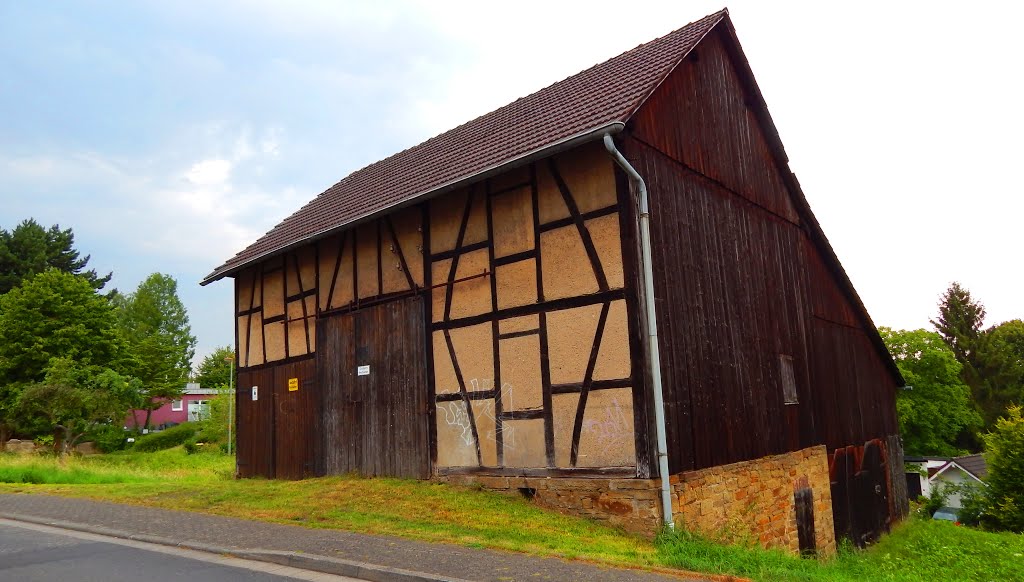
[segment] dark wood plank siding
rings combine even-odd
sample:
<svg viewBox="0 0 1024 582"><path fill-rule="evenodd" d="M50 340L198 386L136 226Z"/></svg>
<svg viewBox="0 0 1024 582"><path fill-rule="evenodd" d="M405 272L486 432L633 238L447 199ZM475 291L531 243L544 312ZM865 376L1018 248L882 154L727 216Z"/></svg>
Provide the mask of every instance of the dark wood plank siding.
<svg viewBox="0 0 1024 582"><path fill-rule="evenodd" d="M391 476L426 479L430 474L428 389L426 383L425 325L422 300L419 296L362 309L348 314L322 319L318 328L317 376L321 392L321 427L316 457L318 474L339 474L355 471L367 476ZM358 375L358 366L369 366L369 374Z"/></svg>
<svg viewBox="0 0 1024 582"><path fill-rule="evenodd" d="M651 191L652 232L659 331L672 471L706 467L787 451L792 444L788 407L808 407L812 401L806 370L808 359L801 313L806 310L806 293L799 260L799 230L794 224L761 210L712 181L699 176L641 142L631 140L625 148ZM791 356L800 404L784 405L779 354ZM798 444L813 440L813 427L792 426Z"/></svg>
<svg viewBox="0 0 1024 582"><path fill-rule="evenodd" d="M358 424L362 415L363 401L354 393L355 353L353 346L355 331L355 318L349 314L320 319L317 331L317 382L319 387L320 407L317 435L314 446L316 463L315 471L319 475L341 474L361 465L362 451L361 440L351 437L351 428Z"/></svg>
<svg viewBox="0 0 1024 582"><path fill-rule="evenodd" d="M274 372L270 367L260 369L238 371L236 407L237 413L237 464L239 477L274 477L274 416L273 394ZM257 386L257 400L252 400L252 389Z"/></svg>
<svg viewBox="0 0 1024 582"><path fill-rule="evenodd" d="M620 140L623 151L646 180L650 191L652 240L671 471L702 468L824 443L833 449L895 434L894 401L895 381L856 308L810 238L808 226L793 203L752 104L751 95L719 30L711 35L661 85L635 117ZM799 403L785 405L779 360L790 356Z"/></svg>
<svg viewBox="0 0 1024 582"><path fill-rule="evenodd" d="M633 136L655 145L664 153L762 208L791 222L798 222L798 217L778 172L774 169L769 148L754 114L747 106L739 78L734 69L720 37L722 30L717 29L697 47L680 67L665 80L631 122Z"/></svg>

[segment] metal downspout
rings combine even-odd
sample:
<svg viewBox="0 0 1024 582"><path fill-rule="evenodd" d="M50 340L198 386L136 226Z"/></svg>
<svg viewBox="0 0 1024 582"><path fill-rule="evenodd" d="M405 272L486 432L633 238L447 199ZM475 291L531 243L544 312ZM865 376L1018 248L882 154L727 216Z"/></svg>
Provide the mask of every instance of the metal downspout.
<svg viewBox="0 0 1024 582"><path fill-rule="evenodd" d="M604 134L603 141L605 147L617 163L628 175L637 188L640 204L639 222L640 226L640 236L648 337L649 362L652 378L657 439L657 452L661 485L661 496L664 524L670 528L674 528L674 522L669 477L665 412L662 383L653 280L653 266L650 236L648 194L645 182L641 176L617 149L610 134Z"/></svg>

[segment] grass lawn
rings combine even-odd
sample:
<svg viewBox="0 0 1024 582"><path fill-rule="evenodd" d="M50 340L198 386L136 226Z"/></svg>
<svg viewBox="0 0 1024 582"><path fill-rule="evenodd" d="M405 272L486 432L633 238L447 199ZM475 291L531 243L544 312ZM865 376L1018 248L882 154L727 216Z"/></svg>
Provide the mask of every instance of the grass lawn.
<svg viewBox="0 0 1024 582"><path fill-rule="evenodd" d="M664 535L652 542L591 521L539 509L529 501L487 492L419 481L333 477L301 481L233 480L233 457L211 452L187 455L179 448L153 453L126 453L71 459L61 462L51 458L0 455L0 493L53 494L193 511L320 528L331 528L569 558L640 568L672 568L742 576L762 580L1024 580L1024 535L983 532L932 520L910 519L867 551L843 549L836 558L820 561L801 559L778 552L716 544L684 533Z"/></svg>

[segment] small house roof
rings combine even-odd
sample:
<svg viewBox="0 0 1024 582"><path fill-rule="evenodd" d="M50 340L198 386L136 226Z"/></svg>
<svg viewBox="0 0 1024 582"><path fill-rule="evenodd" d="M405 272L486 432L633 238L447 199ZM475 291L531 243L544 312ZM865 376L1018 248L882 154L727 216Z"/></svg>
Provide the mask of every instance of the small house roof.
<svg viewBox="0 0 1024 582"><path fill-rule="evenodd" d="M969 472L980 479L987 477L987 466L983 454L975 454L957 457L954 460L960 467Z"/></svg>

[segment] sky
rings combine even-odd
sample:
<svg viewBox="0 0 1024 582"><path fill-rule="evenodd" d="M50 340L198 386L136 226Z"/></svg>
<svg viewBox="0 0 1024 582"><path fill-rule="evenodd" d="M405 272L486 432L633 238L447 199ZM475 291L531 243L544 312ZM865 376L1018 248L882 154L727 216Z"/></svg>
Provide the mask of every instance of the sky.
<svg viewBox="0 0 1024 582"><path fill-rule="evenodd" d="M722 8L720 1L539 2L331 1L20 2L0 0L0 228L10 229L26 218L74 229L77 247L98 271L115 273L111 286L130 292L151 272L174 275L198 340L197 360L233 340L230 280L199 287L200 279L322 191L351 172ZM1021 223L1024 191L1019 172L1024 155L1022 7L1014 3L890 2L824 3L735 1L728 5L739 37L809 203L876 324L908 329L928 327L944 289L957 280L988 308L987 324L1024 317Z"/></svg>

